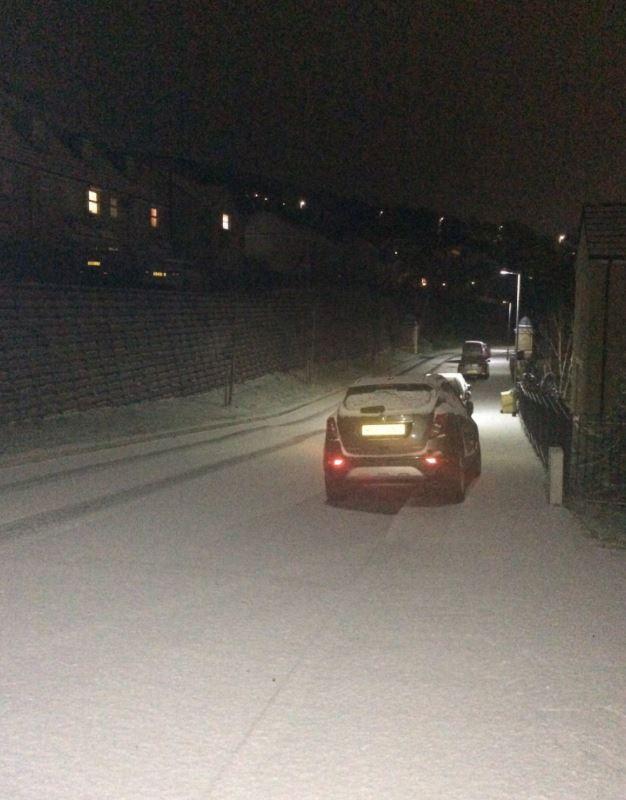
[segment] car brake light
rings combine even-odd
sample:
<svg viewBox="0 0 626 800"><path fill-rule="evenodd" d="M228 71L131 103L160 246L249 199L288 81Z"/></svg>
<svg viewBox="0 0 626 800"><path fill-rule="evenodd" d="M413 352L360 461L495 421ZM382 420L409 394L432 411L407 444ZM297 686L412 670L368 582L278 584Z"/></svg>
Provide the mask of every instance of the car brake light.
<svg viewBox="0 0 626 800"><path fill-rule="evenodd" d="M335 457L331 459L331 465L336 468L344 466L345 462L345 459L341 457Z"/></svg>
<svg viewBox="0 0 626 800"><path fill-rule="evenodd" d="M438 459L436 457L432 456L428 456L424 458L425 462L430 465L435 465L438 463Z"/></svg>
<svg viewBox="0 0 626 800"><path fill-rule="evenodd" d="M338 434L337 425L335 420L332 416L327 419L326 428L326 435L328 439L338 439Z"/></svg>

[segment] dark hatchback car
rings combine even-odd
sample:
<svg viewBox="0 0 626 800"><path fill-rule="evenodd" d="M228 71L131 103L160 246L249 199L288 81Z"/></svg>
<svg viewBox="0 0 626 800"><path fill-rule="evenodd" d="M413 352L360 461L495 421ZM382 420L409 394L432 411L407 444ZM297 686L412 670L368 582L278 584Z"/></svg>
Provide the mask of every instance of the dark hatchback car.
<svg viewBox="0 0 626 800"><path fill-rule="evenodd" d="M461 358L457 370L467 380L474 378L480 378L487 379L489 376L489 363L491 355L490 347L485 342L477 340L468 340L463 343L462 347Z"/></svg>
<svg viewBox="0 0 626 800"><path fill-rule="evenodd" d="M327 421L323 462L327 499L332 502L340 500L352 489L361 486L408 485L427 483L438 486L454 503L464 499L468 479L481 473L481 452L477 425L449 382L439 376L413 378L397 377L364 378L349 387L337 410Z"/></svg>

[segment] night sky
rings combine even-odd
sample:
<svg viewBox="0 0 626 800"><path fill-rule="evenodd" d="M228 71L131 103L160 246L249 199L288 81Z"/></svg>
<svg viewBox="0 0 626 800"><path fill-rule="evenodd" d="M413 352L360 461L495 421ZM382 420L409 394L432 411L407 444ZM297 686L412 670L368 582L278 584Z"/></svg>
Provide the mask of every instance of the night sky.
<svg viewBox="0 0 626 800"><path fill-rule="evenodd" d="M575 227L583 201L626 200L625 91L626 14L621 0L430 2L370 2L269 0L265 2L107 2L95 0L4 2L0 55L5 80L20 93L33 95L70 128L83 129L117 146L141 147L198 158L230 157L241 171L258 173L374 203L427 206L447 214L496 222L512 218L549 233Z"/></svg>

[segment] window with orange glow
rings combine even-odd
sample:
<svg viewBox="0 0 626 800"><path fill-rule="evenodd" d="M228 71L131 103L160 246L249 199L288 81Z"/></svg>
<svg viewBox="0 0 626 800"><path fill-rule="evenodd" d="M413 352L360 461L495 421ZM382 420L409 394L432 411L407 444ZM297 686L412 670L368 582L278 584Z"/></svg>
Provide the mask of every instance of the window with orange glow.
<svg viewBox="0 0 626 800"><path fill-rule="evenodd" d="M153 228L157 228L159 224L159 212L157 207L150 207L150 226Z"/></svg>
<svg viewBox="0 0 626 800"><path fill-rule="evenodd" d="M90 214L97 215L100 213L100 193L97 189L89 188L87 194L87 201L88 211Z"/></svg>
<svg viewBox="0 0 626 800"><path fill-rule="evenodd" d="M110 196L110 203L109 207L110 213L111 218L117 218L119 213L118 198L114 196Z"/></svg>

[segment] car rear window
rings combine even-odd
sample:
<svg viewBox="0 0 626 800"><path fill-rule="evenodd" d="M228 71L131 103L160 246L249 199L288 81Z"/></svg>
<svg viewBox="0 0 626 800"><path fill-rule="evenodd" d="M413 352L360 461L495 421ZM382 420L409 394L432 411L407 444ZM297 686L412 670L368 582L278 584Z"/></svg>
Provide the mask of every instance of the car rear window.
<svg viewBox="0 0 626 800"><path fill-rule="evenodd" d="M467 355L482 355L483 351L483 346L478 343L473 343L469 344L463 344L463 353Z"/></svg>
<svg viewBox="0 0 626 800"><path fill-rule="evenodd" d="M353 411L383 406L386 412L401 411L427 406L431 402L433 395L433 390L431 386L420 384L402 384L398 385L372 386L365 385L348 389L344 402L346 408Z"/></svg>

